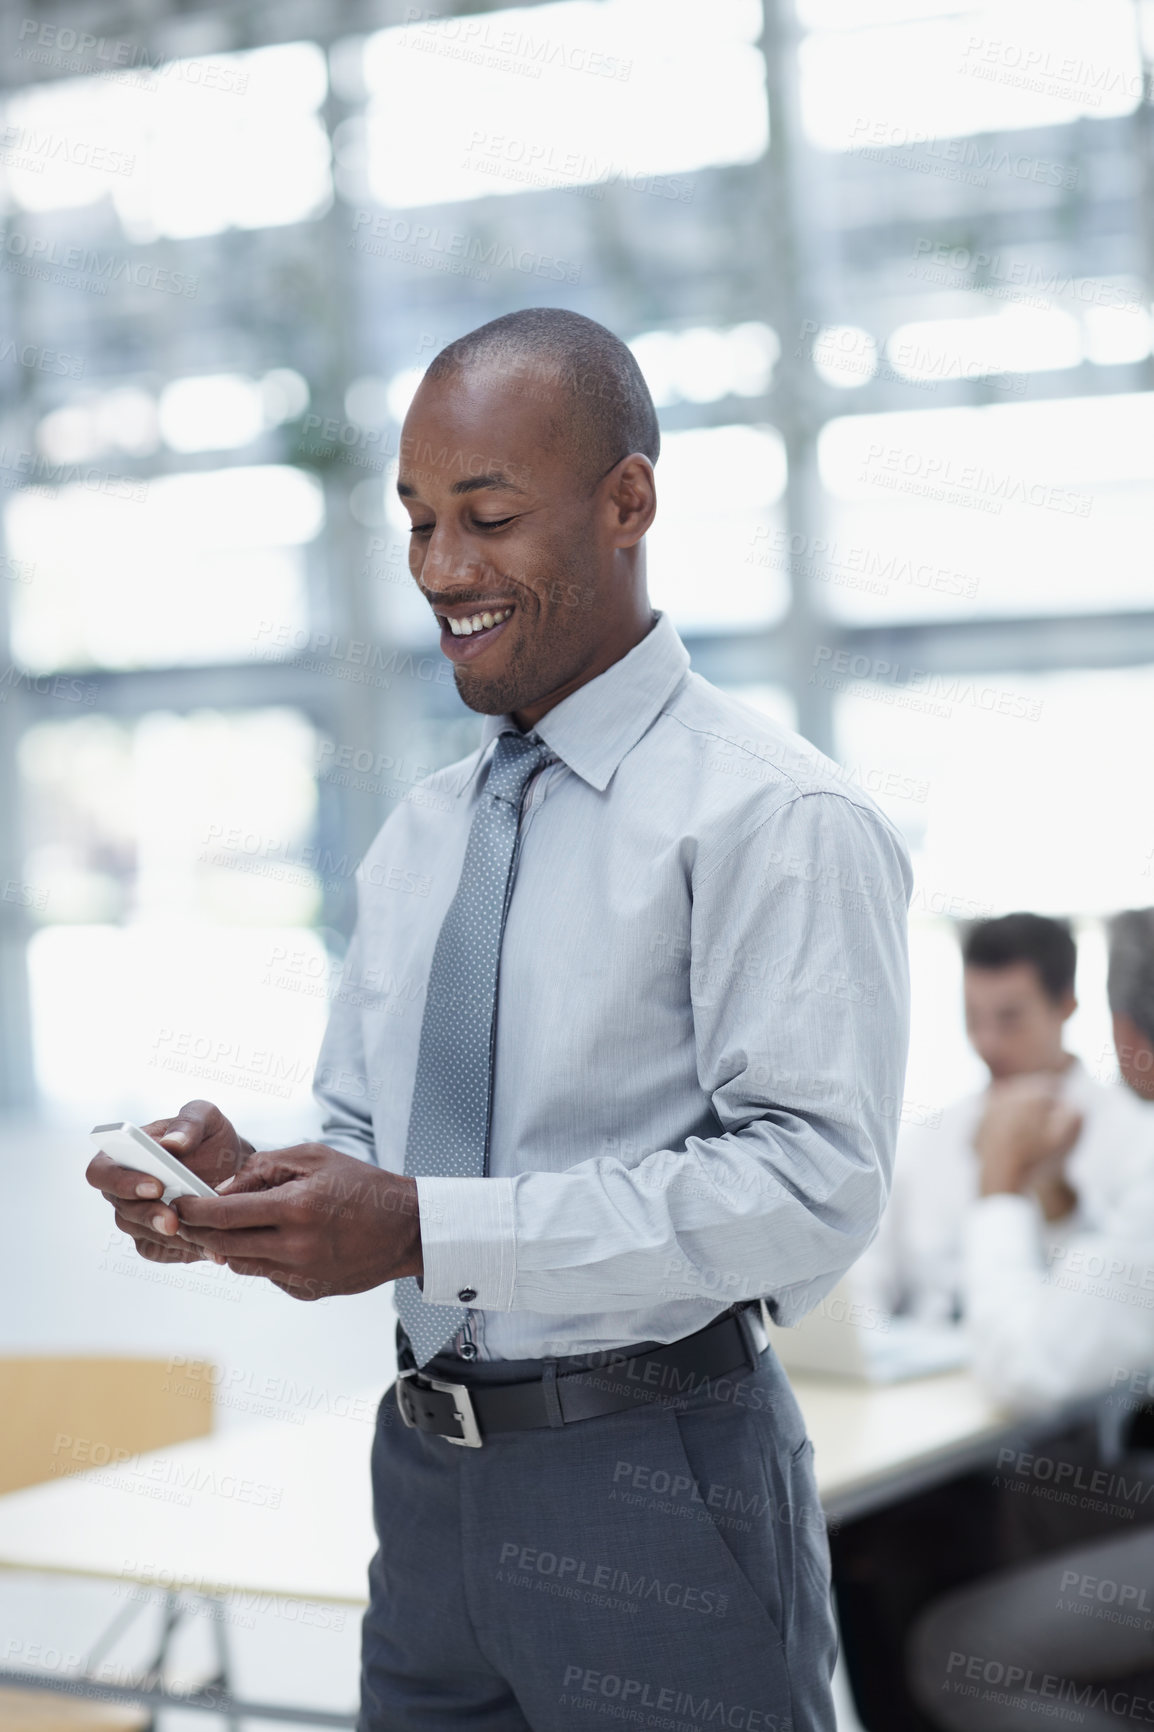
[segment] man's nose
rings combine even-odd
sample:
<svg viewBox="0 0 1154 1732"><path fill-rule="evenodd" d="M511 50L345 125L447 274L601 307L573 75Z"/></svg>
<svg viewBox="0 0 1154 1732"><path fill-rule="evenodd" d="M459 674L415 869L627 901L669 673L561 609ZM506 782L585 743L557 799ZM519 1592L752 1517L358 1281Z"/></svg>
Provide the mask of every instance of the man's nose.
<svg viewBox="0 0 1154 1732"><path fill-rule="evenodd" d="M446 589L455 583L463 586L475 578L480 566L474 553L463 544L461 537L450 524L436 524L425 543L425 550L421 569L423 582L426 588L443 595Z"/></svg>

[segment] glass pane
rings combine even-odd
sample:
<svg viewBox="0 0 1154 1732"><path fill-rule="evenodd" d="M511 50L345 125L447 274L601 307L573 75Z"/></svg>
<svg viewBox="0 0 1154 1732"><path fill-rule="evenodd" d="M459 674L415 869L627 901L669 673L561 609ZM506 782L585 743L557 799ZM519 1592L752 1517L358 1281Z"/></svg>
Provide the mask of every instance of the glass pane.
<svg viewBox="0 0 1154 1732"><path fill-rule="evenodd" d="M36 672L59 667L137 667L252 659L275 625L293 632L307 627L303 545L317 535L323 522L323 494L318 481L300 470L274 466L256 466L139 481L100 476L58 487L28 487L11 496L3 508L10 555L34 568L34 581L14 587L12 628L15 659Z"/></svg>
<svg viewBox="0 0 1154 1732"><path fill-rule="evenodd" d="M316 732L304 717L289 709L236 712L153 713L131 723L102 715L32 727L22 738L19 759L25 797L26 875L43 921L93 923L110 921L205 922L256 927L310 922L320 911L319 861L310 845L316 809L315 776L320 754Z"/></svg>
<svg viewBox="0 0 1154 1732"><path fill-rule="evenodd" d="M291 223L321 214L331 200L328 141L316 111L324 100L328 81L324 53L314 42L279 44L242 54L167 60L137 44L97 38L71 30L53 30L53 41L71 40L76 52L60 49L67 70L83 71L85 55L109 52L114 64L98 66L101 76L57 79L18 92L3 105L4 120L13 148L5 150L0 182L14 203L29 210L46 211L96 204L108 199L133 241L209 235L230 227L255 228Z"/></svg>
<svg viewBox="0 0 1154 1732"><path fill-rule="evenodd" d="M345 168L360 175L367 196L387 206L400 207L550 188L573 188L599 198L601 184L617 184L653 197L669 210L694 199L692 171L715 163L755 161L766 148L767 122L763 63L755 45L761 19L757 0L714 0L704 32L699 8L690 0L563 0L553 4L420 22L379 32L367 40L364 67L366 81L378 98L368 108L364 140L352 134ZM595 105L598 124L591 133L588 116Z"/></svg>
<svg viewBox="0 0 1154 1732"><path fill-rule="evenodd" d="M1082 612L1151 605L1152 595L1147 541L1154 477L1154 392L1045 402L840 418L825 425L819 440L819 463L827 494L827 540L813 560L826 607L837 618L862 621Z"/></svg>
<svg viewBox="0 0 1154 1732"><path fill-rule="evenodd" d="M1143 98L1143 79L1133 7L1125 0L1099 0L1093 7L1080 0L996 0L990 5L961 5L945 17L909 18L860 29L864 17L833 0L816 0L806 9L811 20L843 23L848 27L815 33L801 44L803 122L813 141L827 149L877 152L896 167L908 166L907 153L938 139L952 142L924 152L958 177L998 174L1008 148L997 138L969 142L969 134L1067 124L1084 116L1098 119L1134 112ZM904 11L935 11L937 7L885 7L891 18Z"/></svg>
<svg viewBox="0 0 1154 1732"><path fill-rule="evenodd" d="M50 1111L91 1123L124 1117L140 1122L170 1115L190 1098L212 1099L248 1136L299 1142L314 1122L311 1083L335 975L319 934L294 927L229 928L175 921L118 927L106 925L54 926L37 932L28 948L36 1077Z"/></svg>
<svg viewBox="0 0 1154 1732"><path fill-rule="evenodd" d="M778 504L785 484L785 449L779 434L771 428L729 426L664 434L657 468L658 516L647 536L649 593L655 605L665 609L681 632L764 626L781 617L787 604L788 580L785 560L779 551L785 541Z"/></svg>
<svg viewBox="0 0 1154 1732"><path fill-rule="evenodd" d="M839 758L861 758L894 778L889 789L870 790L910 838L917 857L918 882L910 912L916 916L967 918L1023 908L1045 913L1095 915L1154 902L1154 818L1132 745L1147 738L1154 709L1154 668L1034 675L975 672L928 676L915 694L900 680L850 683L835 705Z"/></svg>

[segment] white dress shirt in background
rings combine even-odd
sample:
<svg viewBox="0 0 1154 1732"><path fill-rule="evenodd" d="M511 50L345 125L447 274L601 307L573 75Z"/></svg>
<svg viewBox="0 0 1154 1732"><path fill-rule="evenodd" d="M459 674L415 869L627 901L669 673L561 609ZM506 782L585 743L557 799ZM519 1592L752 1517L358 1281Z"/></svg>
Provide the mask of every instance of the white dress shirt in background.
<svg viewBox="0 0 1154 1732"><path fill-rule="evenodd" d="M851 1273L854 1294L883 1310L935 1322L950 1322L965 1312L968 1283L962 1261L970 1222L978 1239L982 1220L994 1220L1000 1212L979 1196L979 1161L973 1143L988 1097L983 1089L946 1108L937 1124L904 1128L899 1136L891 1197L876 1240ZM1076 1211L1058 1222L1047 1223L1033 1198L1011 1198L1012 1213L1029 1231L1031 1245L1043 1248L1066 1243L1074 1234L1100 1231L1117 1222L1119 1208L1147 1174L1154 1174L1154 1112L1123 1086L1099 1083L1076 1058L1061 1077L1061 1096L1083 1114L1082 1132L1066 1164L1067 1178L1079 1198Z"/></svg>
<svg viewBox="0 0 1154 1732"><path fill-rule="evenodd" d="M1064 1223L1055 1223L1044 1236L1039 1230L1037 1210L1021 1195L996 1195L979 1200L966 1222L963 1248L963 1281L973 1369L992 1397L1024 1412L1108 1389L1117 1392L1121 1403L1131 1408L1154 1400L1154 1154L1148 1144L1098 1230L1062 1231ZM1154 1125L1154 1107L1138 1107Z"/></svg>

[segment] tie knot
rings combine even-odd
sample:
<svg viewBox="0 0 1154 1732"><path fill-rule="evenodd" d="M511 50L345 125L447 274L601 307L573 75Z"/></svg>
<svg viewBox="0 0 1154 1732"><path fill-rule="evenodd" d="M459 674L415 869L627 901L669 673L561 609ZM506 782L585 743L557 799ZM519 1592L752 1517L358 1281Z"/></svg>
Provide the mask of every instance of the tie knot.
<svg viewBox="0 0 1154 1732"><path fill-rule="evenodd" d="M498 736L489 771L487 792L494 797L519 805L521 795L529 778L552 754L548 745L543 740L507 731Z"/></svg>

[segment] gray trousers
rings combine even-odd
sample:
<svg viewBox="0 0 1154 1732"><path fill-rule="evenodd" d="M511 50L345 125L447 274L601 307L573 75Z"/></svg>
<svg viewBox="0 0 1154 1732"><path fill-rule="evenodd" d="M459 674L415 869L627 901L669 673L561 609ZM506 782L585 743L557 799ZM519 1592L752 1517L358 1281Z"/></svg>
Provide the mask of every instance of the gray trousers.
<svg viewBox="0 0 1154 1732"><path fill-rule="evenodd" d="M497 1435L475 1450L403 1426L391 1388L381 1403L371 1456L378 1549L370 1567L370 1603L363 1626L360 1732L439 1732L458 1725L480 1732L551 1732L591 1726L592 1716L678 1732L721 1726L744 1732L835 1732L830 1683L836 1652L826 1532L802 1418L781 1366L769 1349L756 1362L690 1393L577 1423ZM425 1370L456 1382L511 1381L541 1373L541 1362L476 1363L439 1354ZM556 1361L559 1370L597 1366L597 1355Z"/></svg>
<svg viewBox="0 0 1154 1732"><path fill-rule="evenodd" d="M910 1687L935 1724L962 1732L1016 1732L1019 1728L1064 1724L1092 1730L1154 1724L1154 1528L1142 1525L1131 1532L1051 1554L1037 1562L1005 1572L942 1598L925 1614L912 1633L910 1645Z"/></svg>

